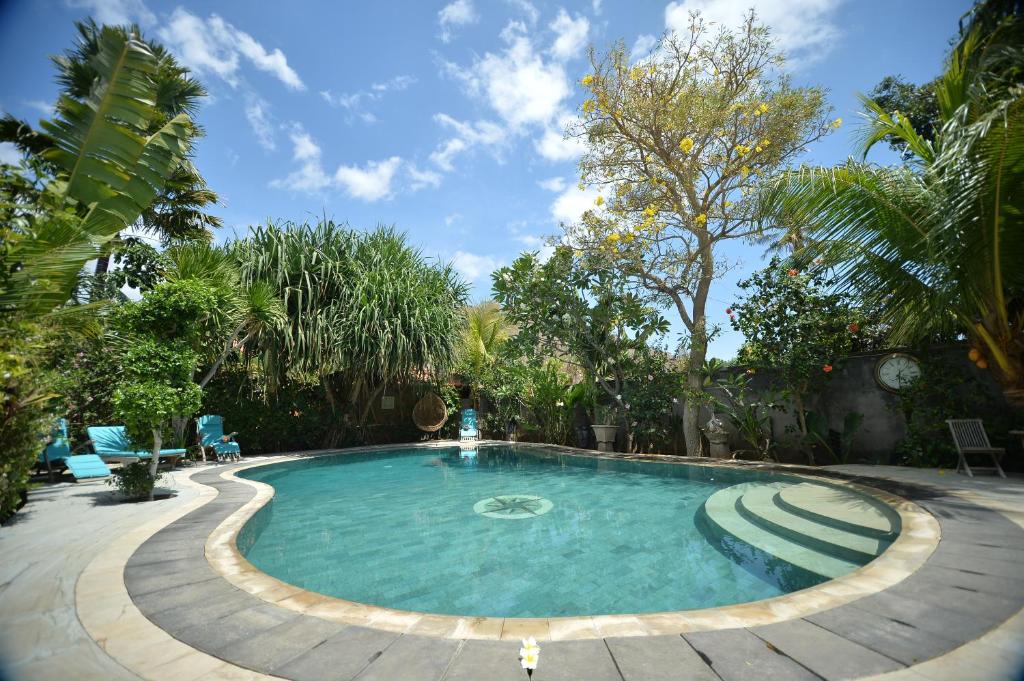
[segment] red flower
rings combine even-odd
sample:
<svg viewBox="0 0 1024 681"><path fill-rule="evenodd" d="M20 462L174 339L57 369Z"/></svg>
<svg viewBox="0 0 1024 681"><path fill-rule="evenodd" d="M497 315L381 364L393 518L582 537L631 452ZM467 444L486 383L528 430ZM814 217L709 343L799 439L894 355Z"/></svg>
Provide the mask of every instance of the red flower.
<svg viewBox="0 0 1024 681"><path fill-rule="evenodd" d="M830 364L825 364L822 368L822 369L825 373L829 373L833 370L833 366Z"/></svg>
<svg viewBox="0 0 1024 681"><path fill-rule="evenodd" d="M790 268L787 273L789 277L794 277L798 275L798 270L794 268Z"/></svg>
<svg viewBox="0 0 1024 681"><path fill-rule="evenodd" d="M729 317L731 321L735 321L736 318L734 314L729 314Z"/></svg>
<svg viewBox="0 0 1024 681"><path fill-rule="evenodd" d="M733 314L733 310L730 308L726 308L725 312L727 313L725 314L731 315Z"/></svg>
<svg viewBox="0 0 1024 681"><path fill-rule="evenodd" d="M857 333L859 330L860 326L855 322L848 325L848 330L852 333Z"/></svg>

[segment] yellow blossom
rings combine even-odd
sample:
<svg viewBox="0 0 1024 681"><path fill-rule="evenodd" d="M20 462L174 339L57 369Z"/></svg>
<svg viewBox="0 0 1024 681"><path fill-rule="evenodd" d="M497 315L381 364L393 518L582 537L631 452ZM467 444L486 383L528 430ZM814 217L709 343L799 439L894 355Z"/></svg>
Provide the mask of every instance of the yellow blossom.
<svg viewBox="0 0 1024 681"><path fill-rule="evenodd" d="M589 75L584 76L582 80L581 81L582 85L587 86L591 85L595 77L591 74L587 74Z"/></svg>
<svg viewBox="0 0 1024 681"><path fill-rule="evenodd" d="M732 202L730 201L726 201L723 205L727 208L731 206L732 204Z"/></svg>
<svg viewBox="0 0 1024 681"><path fill-rule="evenodd" d="M627 243L631 242L634 238L634 234L630 233L626 233L623 237L623 240Z"/></svg>
<svg viewBox="0 0 1024 681"><path fill-rule="evenodd" d="M762 146L766 148L771 144L770 140L766 139L762 140L761 145Z"/></svg>
<svg viewBox="0 0 1024 681"><path fill-rule="evenodd" d="M832 122L831 126L836 129L838 129L842 124L842 118L837 118Z"/></svg>
<svg viewBox="0 0 1024 681"><path fill-rule="evenodd" d="M738 153L742 155L748 154L750 151L750 147L745 145L737 145L735 148Z"/></svg>
<svg viewBox="0 0 1024 681"><path fill-rule="evenodd" d="M607 237L607 241L613 243L617 242L621 238L619 233L615 232L613 232Z"/></svg>
<svg viewBox="0 0 1024 681"><path fill-rule="evenodd" d="M577 186L577 187L579 191L584 191L585 189L585 185L582 183L584 182L579 182Z"/></svg>
<svg viewBox="0 0 1024 681"><path fill-rule="evenodd" d="M595 205L599 206L603 205L604 201L604 197L599 195L595 200Z"/></svg>
<svg viewBox="0 0 1024 681"><path fill-rule="evenodd" d="M761 153L763 151L763 147L759 146L756 146L755 148L755 152L757 153Z"/></svg>
<svg viewBox="0 0 1024 681"><path fill-rule="evenodd" d="M748 166L744 165L741 169L741 171L742 177L746 178L750 173L750 169Z"/></svg>
<svg viewBox="0 0 1024 681"><path fill-rule="evenodd" d="M766 113L769 111L769 107L766 103L762 103L759 108L759 109L762 113Z"/></svg>
<svg viewBox="0 0 1024 681"><path fill-rule="evenodd" d="M637 80L641 78L643 74L643 70L638 67L634 67L630 72L629 76L631 80Z"/></svg>
<svg viewBox="0 0 1024 681"><path fill-rule="evenodd" d="M685 153L691 151L694 145L694 142L691 138L687 137L681 140L679 144L679 148Z"/></svg>
<svg viewBox="0 0 1024 681"><path fill-rule="evenodd" d="M703 225L707 223L707 215L703 213L700 214L695 217L695 221L699 224Z"/></svg>
<svg viewBox="0 0 1024 681"><path fill-rule="evenodd" d="M574 255L577 259L578 258L582 257L583 254L581 250L576 250L574 251Z"/></svg>
<svg viewBox="0 0 1024 681"><path fill-rule="evenodd" d="M584 112L589 114L593 112L595 108L595 103L593 99L588 99L583 102L582 108Z"/></svg>

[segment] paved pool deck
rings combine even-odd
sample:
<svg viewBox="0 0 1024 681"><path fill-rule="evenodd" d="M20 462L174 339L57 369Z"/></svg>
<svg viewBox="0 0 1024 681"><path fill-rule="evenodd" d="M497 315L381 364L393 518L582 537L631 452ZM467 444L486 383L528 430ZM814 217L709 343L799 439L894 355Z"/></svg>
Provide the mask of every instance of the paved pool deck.
<svg viewBox="0 0 1024 681"><path fill-rule="evenodd" d="M255 497L254 487L221 477L231 466L213 466L174 473L167 483L178 496L152 504L115 504L103 483L62 483L33 490L28 507L0 531L0 663L12 681L35 679L349 679L500 680L526 678L516 662L518 641L442 638L398 631L333 621L259 598L230 584L206 559L206 541L219 525ZM939 520L942 539L924 566L894 586L839 607L769 625L663 635L606 635L588 640L544 641L537 681L564 679L709 679L846 679L870 677L893 679L1018 679L1024 664L1024 479L965 478L954 473L889 467L846 466L826 470L913 500ZM280 601L303 597L297 593L281 592ZM511 619L507 638L518 634Z"/></svg>

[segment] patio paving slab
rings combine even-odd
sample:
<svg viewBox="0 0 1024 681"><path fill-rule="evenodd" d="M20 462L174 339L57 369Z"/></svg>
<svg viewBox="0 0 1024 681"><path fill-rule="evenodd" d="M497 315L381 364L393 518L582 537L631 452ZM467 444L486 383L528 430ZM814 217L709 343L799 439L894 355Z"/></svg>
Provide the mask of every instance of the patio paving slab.
<svg viewBox="0 0 1024 681"><path fill-rule="evenodd" d="M285 664L277 672L280 676L297 681L348 681L354 678L364 669L380 656L400 636L395 633L355 626L349 626L312 648L308 653Z"/></svg>
<svg viewBox="0 0 1024 681"><path fill-rule="evenodd" d="M415 679L419 681L438 681L443 676L459 646L459 641L448 639L437 639L417 636L403 635L393 642L382 655L377 658L356 677L357 681L391 681L397 679Z"/></svg>
<svg viewBox="0 0 1024 681"><path fill-rule="evenodd" d="M518 660L518 651L521 643L508 641L469 640L464 642L463 646L451 664L445 677L445 681L524 681L524 672Z"/></svg>
<svg viewBox="0 0 1024 681"><path fill-rule="evenodd" d="M820 677L802 666L785 654L771 647L763 640L746 629L732 629L715 631L688 633L683 635L695 649L709 661L712 670L724 681L820 681Z"/></svg>
<svg viewBox="0 0 1024 681"><path fill-rule="evenodd" d="M660 636L609 638L605 640L622 676L625 681L718 681L719 677L711 670L700 656L686 640L677 635Z"/></svg>
<svg viewBox="0 0 1024 681"><path fill-rule="evenodd" d="M803 619L799 619L750 629L751 632L800 664L823 678L839 681L858 678L868 674L882 673L904 668L903 664L842 637Z"/></svg>

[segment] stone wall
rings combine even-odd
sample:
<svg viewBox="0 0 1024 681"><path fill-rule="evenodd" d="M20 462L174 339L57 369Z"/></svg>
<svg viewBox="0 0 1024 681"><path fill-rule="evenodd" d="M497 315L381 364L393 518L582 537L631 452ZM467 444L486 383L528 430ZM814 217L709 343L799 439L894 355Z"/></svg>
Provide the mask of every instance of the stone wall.
<svg viewBox="0 0 1024 681"><path fill-rule="evenodd" d="M899 408L897 396L881 387L875 379L875 367L880 359L894 350L873 352L854 355L837 364L823 391L809 400L806 409L826 415L831 429L842 430L844 417L852 411L865 415L854 441L852 459L888 464L895 449L906 433L905 419ZM996 404L1010 413L1010 409L1003 399L998 385L989 372L978 369L967 358L967 348L963 345L931 347L925 350L897 350L915 356L920 360L940 363L967 380L961 389L974 392L979 404ZM790 406L785 413L771 411L772 434L779 444L778 454L783 461L804 461L795 444L799 441L794 410ZM770 372L760 372L752 378L752 386L763 394L770 394L775 376ZM993 414L980 412L975 414L949 415L949 418L968 417L991 418ZM744 448L742 441L734 433L729 442L734 449ZM1006 434L990 433L992 440L1002 439Z"/></svg>

